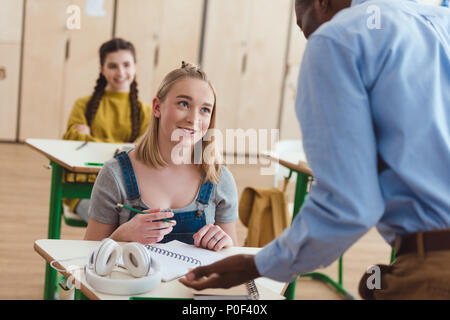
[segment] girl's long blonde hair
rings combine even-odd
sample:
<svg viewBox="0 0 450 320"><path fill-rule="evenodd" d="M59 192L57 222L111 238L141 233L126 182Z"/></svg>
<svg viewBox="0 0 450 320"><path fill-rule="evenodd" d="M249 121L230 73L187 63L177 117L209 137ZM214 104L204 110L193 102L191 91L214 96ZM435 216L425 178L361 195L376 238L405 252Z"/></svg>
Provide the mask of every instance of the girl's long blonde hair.
<svg viewBox="0 0 450 320"><path fill-rule="evenodd" d="M214 88L208 79L205 72L195 65L183 61L181 68L176 69L167 74L160 85L157 91L156 96L161 102L165 99L168 93L176 82L181 79L190 78L199 79L208 83L214 95L214 103L209 128L207 129L215 129L216 101L216 93ZM136 147L136 155L137 159L148 165L152 166L155 168L161 168L167 166L167 162L163 158L160 152L158 144L158 137L159 119L152 114L150 124L146 132ZM219 161L217 148L214 141L214 135L207 140L202 139L199 143L202 145L202 160L200 164L196 164L205 175L206 179L217 184L220 176L220 171L221 167ZM203 158L206 148L208 151L208 162Z"/></svg>

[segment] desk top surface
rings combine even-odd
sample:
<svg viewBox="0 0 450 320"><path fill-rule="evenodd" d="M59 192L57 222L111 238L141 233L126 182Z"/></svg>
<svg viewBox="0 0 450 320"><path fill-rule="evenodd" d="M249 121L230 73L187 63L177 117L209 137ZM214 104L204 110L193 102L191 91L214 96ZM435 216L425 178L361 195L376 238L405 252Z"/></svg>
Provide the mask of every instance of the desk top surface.
<svg viewBox="0 0 450 320"><path fill-rule="evenodd" d="M278 154L269 152L265 152L262 156L280 164L287 168L307 174L312 176L313 174L305 158L299 153L290 153L291 157L286 157L286 154ZM295 161L293 157L297 157Z"/></svg>
<svg viewBox="0 0 450 320"><path fill-rule="evenodd" d="M129 296L110 295L101 293L92 288L86 281L83 268L87 261L89 254L99 245L100 241L68 240L41 239L34 242L34 250L45 259L48 263L55 261L53 266L63 270L70 271L76 281L78 280L81 286L81 290L89 299L124 300L128 300ZM149 292L136 296L143 297L168 298L192 298L193 296L191 289L184 286L176 280L167 282L163 282L155 289ZM262 277L255 280L262 299L279 299L283 298L281 294L286 284ZM261 248L239 247L230 247L219 252L225 256L244 253L249 254L256 254ZM66 272L65 276L70 276Z"/></svg>
<svg viewBox="0 0 450 320"><path fill-rule="evenodd" d="M89 142L81 148L84 143L83 141L77 141L54 139L26 139L25 143L32 148L41 153L49 159L57 163L70 171L80 173L98 173L102 166L88 165L86 163L91 163L102 164L113 158L115 150L125 147L133 147L133 144L126 143L111 143Z"/></svg>

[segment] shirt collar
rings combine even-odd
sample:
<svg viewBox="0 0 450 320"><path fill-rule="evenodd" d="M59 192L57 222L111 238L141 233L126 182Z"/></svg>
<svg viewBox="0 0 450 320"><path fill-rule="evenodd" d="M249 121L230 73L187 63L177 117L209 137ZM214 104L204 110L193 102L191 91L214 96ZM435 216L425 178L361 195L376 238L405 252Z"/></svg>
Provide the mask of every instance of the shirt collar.
<svg viewBox="0 0 450 320"><path fill-rule="evenodd" d="M355 6L361 4L365 2L369 1L371 0L352 0L351 6ZM417 2L417 0L404 0L406 1L410 1Z"/></svg>

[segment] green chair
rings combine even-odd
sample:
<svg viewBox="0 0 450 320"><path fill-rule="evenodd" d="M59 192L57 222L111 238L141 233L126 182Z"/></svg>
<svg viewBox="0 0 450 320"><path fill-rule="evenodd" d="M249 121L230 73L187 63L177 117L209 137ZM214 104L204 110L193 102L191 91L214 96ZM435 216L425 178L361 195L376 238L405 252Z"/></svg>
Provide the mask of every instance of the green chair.
<svg viewBox="0 0 450 320"><path fill-rule="evenodd" d="M288 168L290 172L287 179L291 179L293 172L297 173L297 177L295 191L295 197L293 211L293 216L292 220L295 218L304 202L308 192L308 188L309 184L313 181L313 177L309 174L301 171L290 168ZM343 286L343 258L342 255L339 259L338 274L338 280L337 282L332 279L328 276L322 273L316 272L300 275L300 277L308 277L329 284L336 289L339 294L343 296L347 300L351 300L355 299L352 295L345 290ZM293 282L289 284L285 292L284 296L289 300L295 300L295 295L296 279Z"/></svg>
<svg viewBox="0 0 450 320"><path fill-rule="evenodd" d="M68 206L67 206L63 204L62 207L62 211L64 222L68 225L74 227L87 227L87 223L78 215L72 212L71 211Z"/></svg>
<svg viewBox="0 0 450 320"><path fill-rule="evenodd" d="M71 211L69 207L66 205L62 204L62 207L61 212L63 216L64 222L68 225L74 227L87 227L87 222L86 222L78 215ZM63 169L63 179L65 184L71 184L75 186L81 184L90 184L87 180L87 174L83 174L84 179L86 180L81 182L77 181L77 176L78 174L70 172L65 169ZM69 182L67 178L68 174L73 174L73 180L78 182ZM82 198L86 197L84 194Z"/></svg>

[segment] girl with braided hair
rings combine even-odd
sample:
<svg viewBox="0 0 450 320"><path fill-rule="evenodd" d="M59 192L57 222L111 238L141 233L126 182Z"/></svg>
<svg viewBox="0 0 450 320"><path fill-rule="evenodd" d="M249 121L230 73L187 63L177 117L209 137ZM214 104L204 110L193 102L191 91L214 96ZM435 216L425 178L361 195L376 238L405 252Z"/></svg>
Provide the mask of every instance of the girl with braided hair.
<svg viewBox="0 0 450 320"><path fill-rule="evenodd" d="M217 250L237 244L236 223L238 216L238 194L234 179L228 168L220 164L220 154L214 140L210 135L215 127L216 110L216 95L213 87L202 70L197 66L183 62L181 67L169 72L162 82L152 102L152 117L149 128L135 148L128 152L119 153L115 158L105 163L94 185L89 212L90 219L85 236L85 240L100 240L109 237L117 241L132 241L144 244L176 240L213 250ZM127 208L134 208L147 214L138 214ZM201 151L202 159L197 159L198 151Z"/></svg>
<svg viewBox="0 0 450 320"><path fill-rule="evenodd" d="M136 53L133 44L120 38L116 38L102 44L99 50L100 62L100 74L92 95L78 99L75 103L68 121L66 132L62 138L66 140L74 140L117 143L134 142L146 131L150 120L151 107L138 99L138 92L136 78ZM88 218L87 213L89 205L89 200L65 199L64 203L69 206L70 210L78 214L87 222ZM66 180L86 181L87 178L92 183L95 179L95 175L84 176L78 174L75 178L69 174Z"/></svg>

